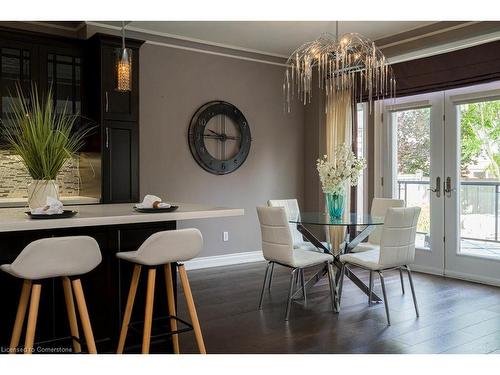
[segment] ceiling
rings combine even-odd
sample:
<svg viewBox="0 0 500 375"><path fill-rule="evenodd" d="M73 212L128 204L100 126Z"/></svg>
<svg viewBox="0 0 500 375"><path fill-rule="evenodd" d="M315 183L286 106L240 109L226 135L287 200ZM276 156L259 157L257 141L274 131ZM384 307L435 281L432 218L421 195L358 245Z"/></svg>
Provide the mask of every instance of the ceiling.
<svg viewBox="0 0 500 375"><path fill-rule="evenodd" d="M184 39L245 49L262 52L273 55L288 56L301 44L315 39L322 33L326 32L335 33L335 21L200 21L132 21L127 24L127 29L152 33ZM339 26L339 33L356 32L364 35L373 40L384 38L428 25L435 22L423 21L340 21ZM121 26L120 22L103 22L98 23L116 26Z"/></svg>

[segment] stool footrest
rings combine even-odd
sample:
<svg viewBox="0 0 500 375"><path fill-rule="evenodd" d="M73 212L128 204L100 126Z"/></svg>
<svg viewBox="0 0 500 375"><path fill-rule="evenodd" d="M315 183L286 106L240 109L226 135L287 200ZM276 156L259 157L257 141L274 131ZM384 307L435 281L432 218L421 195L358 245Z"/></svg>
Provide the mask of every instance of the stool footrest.
<svg viewBox="0 0 500 375"><path fill-rule="evenodd" d="M171 318L175 320L186 326L185 328L181 328L174 331L158 333L151 334L151 338L154 339L162 337L167 337L172 336L176 334L184 333L193 330L193 326L189 323L182 319L176 316L169 315L153 319L153 323L165 321L169 322ZM143 326L144 321L136 321L129 324L129 329L140 335L144 332L136 327L138 326ZM157 330L158 327L155 327L152 329Z"/></svg>

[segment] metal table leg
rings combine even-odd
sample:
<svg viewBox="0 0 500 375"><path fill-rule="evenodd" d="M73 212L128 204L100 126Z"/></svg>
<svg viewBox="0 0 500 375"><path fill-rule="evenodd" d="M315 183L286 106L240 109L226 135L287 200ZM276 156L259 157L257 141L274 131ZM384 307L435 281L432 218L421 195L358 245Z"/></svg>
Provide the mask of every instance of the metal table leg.
<svg viewBox="0 0 500 375"><path fill-rule="evenodd" d="M336 289L335 304L336 310L338 313L340 306L340 300L338 292L340 281L340 272L342 265L338 257L332 254L330 250L325 246L308 230L301 224L297 224L297 228L302 235L318 248L322 249L326 253L333 255L333 263L336 267L335 274L335 281ZM348 251L356 246L370 234L376 227L372 225L367 227L362 231L350 242L346 244L346 250ZM362 282L351 270L347 269L345 271L345 276L349 278L354 284L368 296L370 293L369 287ZM327 275L328 271L328 267L323 267L320 271L313 276L306 284L306 289L310 288L318 282L323 277ZM372 291L372 301L381 302L381 298Z"/></svg>

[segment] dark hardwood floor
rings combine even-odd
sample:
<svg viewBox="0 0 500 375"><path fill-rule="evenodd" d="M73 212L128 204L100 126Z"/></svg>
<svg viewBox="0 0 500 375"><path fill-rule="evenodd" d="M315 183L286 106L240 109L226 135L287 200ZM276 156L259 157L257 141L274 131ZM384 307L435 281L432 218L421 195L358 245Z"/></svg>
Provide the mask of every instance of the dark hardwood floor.
<svg viewBox="0 0 500 375"><path fill-rule="evenodd" d="M309 293L307 308L298 303L293 304L289 323L284 321L285 303L290 270L276 266L271 293L266 295L262 312L257 310L258 300L265 269L265 262L188 271L208 353L500 353L500 288L413 272L421 318L416 318L408 281L405 276L406 295L402 295L398 272L386 272L386 282L392 325L387 327L383 304L368 306L366 296L347 279L344 285L341 310L339 314L332 314L326 278L317 284ZM182 353L196 353L196 347L192 331L180 336ZM187 317L182 292L179 296L179 312L181 317ZM357 274L367 283L368 273L357 269ZM381 294L379 280L375 277L375 292Z"/></svg>

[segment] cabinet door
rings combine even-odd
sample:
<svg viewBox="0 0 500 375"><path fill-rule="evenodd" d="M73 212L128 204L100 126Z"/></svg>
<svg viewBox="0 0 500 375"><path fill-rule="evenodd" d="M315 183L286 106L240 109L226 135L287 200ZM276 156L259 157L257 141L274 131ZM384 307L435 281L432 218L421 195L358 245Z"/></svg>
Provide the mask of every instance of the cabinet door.
<svg viewBox="0 0 500 375"><path fill-rule="evenodd" d="M139 152L138 147L139 141L138 136L138 124L135 122L128 122L108 121L104 123L104 128L103 179L103 203L112 203L137 202L139 190L139 175L138 164Z"/></svg>
<svg viewBox="0 0 500 375"><path fill-rule="evenodd" d="M35 80L37 76L34 74L33 61L36 57L36 53L31 45L9 41L0 40L0 111L2 120L8 122L9 114L11 110L11 104L13 99L16 95L16 84L21 84L23 90L29 89L31 80Z"/></svg>
<svg viewBox="0 0 500 375"><path fill-rule="evenodd" d="M103 109L103 119L108 120L133 121L138 121L138 94L139 90L138 83L138 71L139 69L138 50L132 49L132 91L128 92L120 92L116 91L116 54L118 50L116 47L104 45L101 47L102 69L102 73Z"/></svg>

